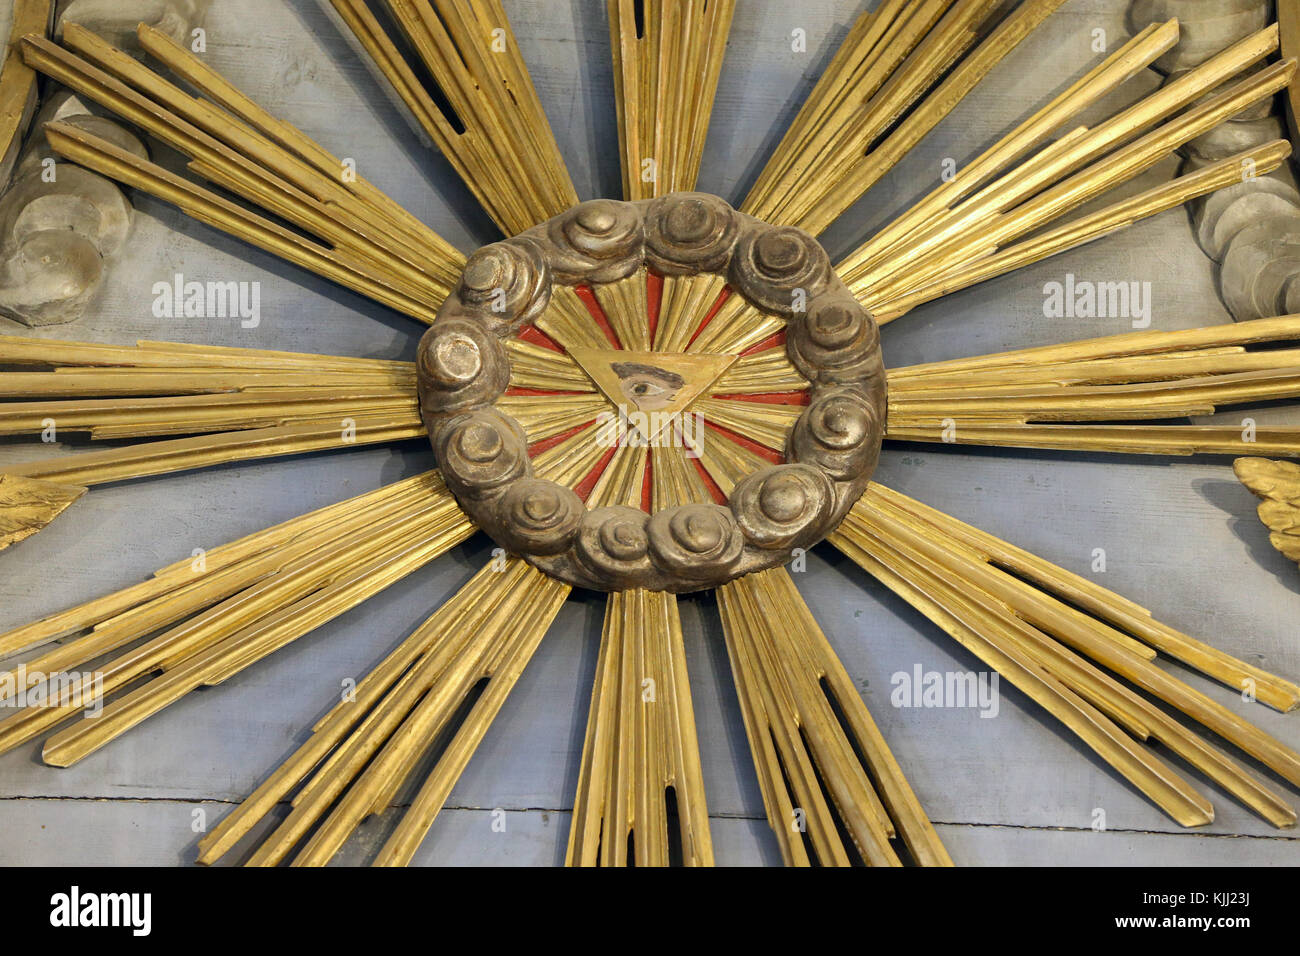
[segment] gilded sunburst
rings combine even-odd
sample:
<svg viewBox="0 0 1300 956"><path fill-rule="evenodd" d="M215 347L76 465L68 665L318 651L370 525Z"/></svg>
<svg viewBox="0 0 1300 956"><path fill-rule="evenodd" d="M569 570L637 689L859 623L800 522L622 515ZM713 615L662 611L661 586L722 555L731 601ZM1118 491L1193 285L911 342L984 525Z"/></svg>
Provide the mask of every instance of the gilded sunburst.
<svg viewBox="0 0 1300 956"><path fill-rule="evenodd" d="M51 122L43 133L59 156L179 207L190 216L431 326L409 362L148 342L129 347L4 336L0 361L44 370L0 373L0 422L10 435L57 427L134 443L0 468L0 548L36 533L98 484L260 458L427 437L441 468L329 506L162 569L147 581L0 635L0 657L37 649L22 667L54 675L95 665L103 715L78 721L84 688L74 683L0 721L0 750L46 736L44 761L68 767L195 690L227 680L485 530L499 553L313 727L308 738L199 844L203 863L229 857L268 816L279 818L246 860L323 865L408 783L419 788L375 862L407 864L573 587L609 592L567 853L570 864L712 864L714 857L677 594L715 589L730 668L769 824L787 864L950 864L949 855L786 565L826 540L1044 709L1180 825L1207 824L1214 809L1177 765L1185 765L1277 827L1294 825L1296 813L1274 786L1201 735L1205 730L1294 786L1300 786L1300 755L1157 663L1168 657L1282 712L1300 705L1300 687L1159 622L1132 601L871 479L883 441L1174 455L1300 455L1300 429L1185 424L1218 408L1297 397L1300 389L1288 352L1253 347L1300 339L1300 316L1177 332L1151 331L889 369L879 330L924 303L1093 241L1137 221L1282 165L1291 146L1271 140L1119 200L1109 196L1185 144L1292 83L1296 61L1266 62L1280 47L1276 26L1252 33L1122 111L1082 126L1081 115L1177 46L1178 22L1151 23L836 264L816 241L1063 1L884 0L859 16L741 204L694 192L735 0L608 0L624 197L580 202L499 0L330 0L335 12L506 237L467 257L320 144L268 113L177 41L142 24L138 40L166 75L71 23L58 43L37 35L20 40L25 62L185 155L185 177L72 123Z"/></svg>

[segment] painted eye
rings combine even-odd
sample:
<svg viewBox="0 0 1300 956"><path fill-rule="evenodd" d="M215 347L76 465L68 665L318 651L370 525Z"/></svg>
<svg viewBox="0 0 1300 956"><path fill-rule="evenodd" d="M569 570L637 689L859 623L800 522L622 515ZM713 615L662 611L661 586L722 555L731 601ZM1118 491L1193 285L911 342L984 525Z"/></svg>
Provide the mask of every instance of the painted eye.
<svg viewBox="0 0 1300 956"><path fill-rule="evenodd" d="M667 390L663 387L650 381L644 380L634 380L629 383L629 390L632 395L639 398L654 397L665 394Z"/></svg>

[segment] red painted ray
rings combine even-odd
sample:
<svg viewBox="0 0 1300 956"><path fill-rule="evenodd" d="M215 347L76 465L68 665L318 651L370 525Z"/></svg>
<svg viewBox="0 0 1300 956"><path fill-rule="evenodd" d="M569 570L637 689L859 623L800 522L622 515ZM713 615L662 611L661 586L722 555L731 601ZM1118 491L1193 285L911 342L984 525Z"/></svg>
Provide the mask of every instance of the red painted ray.
<svg viewBox="0 0 1300 956"><path fill-rule="evenodd" d="M657 330L662 299L663 283L663 276L647 269L647 296L648 312L647 316L650 340L653 342Z"/></svg>
<svg viewBox="0 0 1300 956"><path fill-rule="evenodd" d="M785 460L784 456L778 451L770 448L740 434L706 419L705 422L706 426L716 431L746 449L775 464L783 464Z"/></svg>
<svg viewBox="0 0 1300 956"><path fill-rule="evenodd" d="M653 498L653 454L646 455L642 487L641 502L641 510L651 514Z"/></svg>
<svg viewBox="0 0 1300 956"><path fill-rule="evenodd" d="M597 299L589 285L579 285L574 288L575 292L584 303L594 319L614 348L621 349L623 348Z"/></svg>
<svg viewBox="0 0 1300 956"><path fill-rule="evenodd" d="M534 325L529 324L523 327L518 334L517 339L561 353L566 352L562 346Z"/></svg>
<svg viewBox="0 0 1300 956"><path fill-rule="evenodd" d="M586 477L574 487L574 491L584 502L588 499L596 484L608 466L615 454L619 450L619 446L615 445L609 449Z"/></svg>
<svg viewBox="0 0 1300 956"><path fill-rule="evenodd" d="M810 391L805 389L800 391L765 393L719 394L709 396L714 399L734 401L741 401L764 404L806 405L810 404Z"/></svg>
<svg viewBox="0 0 1300 956"><path fill-rule="evenodd" d="M577 426L559 434L536 442L529 446L529 458L534 458L538 455L554 447L569 438L590 427L596 422L594 420Z"/></svg>
<svg viewBox="0 0 1300 956"><path fill-rule="evenodd" d="M707 490L714 499L716 503L724 505L727 503L728 499L717 484L704 466L701 458L693 457L690 458L703 481Z"/></svg>
<svg viewBox="0 0 1300 956"><path fill-rule="evenodd" d="M784 347L786 343L786 330L782 329L753 346L740 353L741 357L747 356L776 347Z"/></svg>
<svg viewBox="0 0 1300 956"><path fill-rule="evenodd" d="M730 286L726 286L722 290L717 299L689 341L688 346L694 342L699 336L703 330L712 320L732 292Z"/></svg>

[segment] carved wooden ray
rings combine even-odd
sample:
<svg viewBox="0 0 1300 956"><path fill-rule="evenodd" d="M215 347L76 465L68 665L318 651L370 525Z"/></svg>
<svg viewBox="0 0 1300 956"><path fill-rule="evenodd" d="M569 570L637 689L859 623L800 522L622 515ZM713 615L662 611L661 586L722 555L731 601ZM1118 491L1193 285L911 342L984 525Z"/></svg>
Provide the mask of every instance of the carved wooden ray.
<svg viewBox="0 0 1300 956"><path fill-rule="evenodd" d="M1241 406L1300 398L1300 350L1275 346L1300 341L1300 315L1173 332L1150 331L890 370L887 438L900 440L1172 455L1261 453L1300 456L1300 427L1246 429L1242 426L1169 424L1170 420L1210 414L1220 406ZM1161 424L1128 424L1146 418Z"/></svg>
<svg viewBox="0 0 1300 956"><path fill-rule="evenodd" d="M1050 712L1177 821L1189 827L1213 820L1211 804L1142 743L1154 739L1277 827L1295 825L1296 812L1265 783L1130 689L1121 680L1172 706L1294 785L1300 782L1300 755L1152 663L1157 649L1238 690L1258 690L1257 699L1286 712L1300 706L1300 688L1154 621L1148 612L1083 579L883 486L873 484L830 541Z"/></svg>
<svg viewBox="0 0 1300 956"><path fill-rule="evenodd" d="M38 98L39 76L17 57L7 56L2 60L4 68L0 75L0 175L1 180L8 182L21 147L27 125L31 122ZM10 39L32 33L44 34L50 28L54 5L53 0L17 0L12 6L8 35Z"/></svg>
<svg viewBox="0 0 1300 956"><path fill-rule="evenodd" d="M878 9L861 14L741 207L765 221L794 225L816 234L822 232L960 102L990 70L1052 13L1063 0L1029 0L1000 19L996 0L956 4L942 0L885 0ZM993 22L997 26L980 42L979 33Z"/></svg>
<svg viewBox="0 0 1300 956"><path fill-rule="evenodd" d="M396 30L409 42L433 79L447 106L439 106L419 81L397 48L393 32L375 16L363 0L331 0L332 6L441 151L450 161L481 203L506 235L513 235L578 203L578 198L525 65L500 0L384 0Z"/></svg>
<svg viewBox="0 0 1300 956"><path fill-rule="evenodd" d="M872 865L898 865L905 860L922 865L951 865L949 858L847 673L785 569L780 568L735 579L716 591L729 655L769 823L788 865L846 865L860 860ZM743 477L765 462L752 451L709 429L696 453L720 494L727 497ZM698 484L680 493L689 500L709 501L710 491ZM734 422L741 437L763 441L763 430L745 427L743 420Z"/></svg>
<svg viewBox="0 0 1300 956"><path fill-rule="evenodd" d="M899 865L903 857L921 865L951 865L951 861L853 684L784 568L740 578L719 588L719 603L729 655L769 821L788 865L846 865L858 859L873 865Z"/></svg>
<svg viewBox="0 0 1300 956"><path fill-rule="evenodd" d="M1185 143L1210 130L1252 104L1277 93L1292 81L1297 63L1287 59L1229 84L1223 92L1197 103L1197 99L1278 49L1276 26L1246 38L1100 125L1080 128L1047 145L1016 166L1004 150L994 147L992 161L977 160L961 187L941 186L933 198L922 202L926 215L909 214L855 251L838 269L863 302L880 308L1026 236L1145 171ZM1288 145L1281 141L1268 147L1285 157ZM1018 130L1001 143L1018 145ZM963 200L961 188L973 189Z"/></svg>
<svg viewBox="0 0 1300 956"><path fill-rule="evenodd" d="M714 860L677 599L672 593L640 591L616 592L609 596L568 847L567 864L584 866L663 865L712 866Z"/></svg>
<svg viewBox="0 0 1300 956"><path fill-rule="evenodd" d="M43 654L30 664L57 674L113 653L112 659L95 665L109 698L99 718L76 721L47 740L42 757L53 766L65 766L78 761L193 690L218 683L378 593L466 539L475 530L435 475L426 475L313 514L211 553L197 569L189 559L146 583L0 637L0 646L16 649L100 622L92 631ZM0 748L10 749L81 713L77 697L70 687L57 704L27 706L0 722Z"/></svg>
<svg viewBox="0 0 1300 956"><path fill-rule="evenodd" d="M431 749L443 748L420 793L420 803L402 815L402 827L382 853L383 863L407 861L472 753L568 593L567 586L547 578L518 559L510 559L504 569L488 565L358 684L355 700L342 702L317 723L309 740L200 842L199 862L212 864L232 851L246 834L281 802L292 797L292 809L248 859L250 865L276 865L292 855L295 865L323 864L332 858L363 819L387 810ZM472 709L457 723L454 717L473 699ZM442 794L431 804L429 792Z"/></svg>
<svg viewBox="0 0 1300 956"><path fill-rule="evenodd" d="M645 199L695 187L735 8L735 0L647 0L606 0L610 24L624 199ZM660 320L653 345L661 351L683 351L688 336L726 284L721 277L698 278L665 276L661 288ZM636 297L618 296L625 284L616 284L613 301L600 297L625 347L644 350L651 348L646 324L626 323L633 335L625 337L618 323L619 313L645 317L645 275L641 272L640 281L630 286Z"/></svg>
<svg viewBox="0 0 1300 956"><path fill-rule="evenodd" d="M736 0L642 0L606 0L611 34L624 199L642 199L695 188Z"/></svg>
<svg viewBox="0 0 1300 956"><path fill-rule="evenodd" d="M86 30L68 24L63 38L76 54L34 35L22 39L23 56L30 64L189 156L191 171L306 232L315 242L94 136L64 125L55 127L51 146L60 154L118 180L156 194L195 217L426 321L457 277L464 260L460 253L426 227L414 222L362 180L340 175L341 165L328 165L325 151L304 138L292 150L208 100L192 96Z"/></svg>
<svg viewBox="0 0 1300 956"><path fill-rule="evenodd" d="M105 450L44 457L31 462L0 466L0 474L78 487L180 471L223 463L422 437L425 428L419 418L413 363L145 341L131 347L7 336L0 337L0 365L40 369L0 372L0 405L0 435L88 433L95 440L138 438L160 439Z"/></svg>

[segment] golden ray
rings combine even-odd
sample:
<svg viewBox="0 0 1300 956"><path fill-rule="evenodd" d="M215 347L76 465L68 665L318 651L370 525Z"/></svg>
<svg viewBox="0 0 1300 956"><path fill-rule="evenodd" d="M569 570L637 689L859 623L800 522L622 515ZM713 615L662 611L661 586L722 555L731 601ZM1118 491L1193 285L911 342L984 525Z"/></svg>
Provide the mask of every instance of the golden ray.
<svg viewBox="0 0 1300 956"><path fill-rule="evenodd" d="M889 390L929 387L921 382L981 381L985 375L1006 371L1013 376L1035 374L1036 369L1048 370L1048 374L1061 374L1059 368L1070 364L1165 354L1214 354L1214 349L1240 351L1243 346L1300 340L1300 314L1173 331L1152 330L1097 337L1058 345L1042 346L953 360L946 360L889 370ZM1079 365L1086 372L1090 366Z"/></svg>
<svg viewBox="0 0 1300 956"><path fill-rule="evenodd" d="M649 351L651 346L649 335L647 273L644 267L616 282L592 286L592 291L605 314L622 348L634 351Z"/></svg>
<svg viewBox="0 0 1300 956"><path fill-rule="evenodd" d="M4 63L5 68L0 88L0 158L17 160L23 137L39 102L39 76L17 58ZM49 29L54 13L54 0L18 0L10 6L7 36L9 40L31 33L45 33ZM13 170L6 169L6 179Z"/></svg>
<svg viewBox="0 0 1300 956"><path fill-rule="evenodd" d="M327 374L346 372L357 374L388 372L394 381L407 382L414 378L414 366L411 362L220 346L139 340L132 346L27 337L7 334L0 338L0 364L28 366L158 369L207 369L232 370L317 371Z"/></svg>
<svg viewBox="0 0 1300 956"><path fill-rule="evenodd" d="M390 866L407 865L423 840L451 790L570 592L569 586L525 565L523 571L524 579L516 591L507 590L502 601L509 619L466 634L470 647L447 670L419 703L323 825L308 842L294 863L310 865L322 863L339 843L336 831L350 831L346 822L358 812L375 812L388 802L382 798L395 792L402 777L410 773L430 741L456 711L476 684L487 681L470 711L375 860L376 865ZM518 558L507 563L523 564Z"/></svg>
<svg viewBox="0 0 1300 956"><path fill-rule="evenodd" d="M606 506L619 505L637 508L641 507L646 471L649 460L649 449L629 440L624 440L616 449L592 488L587 500L590 506Z"/></svg>
<svg viewBox="0 0 1300 956"><path fill-rule="evenodd" d="M1251 103L1276 93L1290 82L1295 72L1295 61L1288 60L1250 76L1221 95L1191 109L1138 140L1017 205L1012 203L1033 192L1033 187L1055 180L1060 168L1077 166L1076 154L1088 155L1089 150L1048 148L1058 154L1029 176L1022 170L968 200L952 215L931 226L903 250L904 270L897 259L852 281L851 286L863 301L884 303L935 281L954 267L999 248L1049 223L1109 189L1131 179L1173 153L1177 147L1211 129ZM1244 167L1238 166L1238 182Z"/></svg>
<svg viewBox="0 0 1300 956"><path fill-rule="evenodd" d="M1241 482L1263 501L1258 508L1259 519L1271 530L1270 541L1275 548L1290 560L1300 563L1300 465L1288 462L1253 457L1238 459L1234 464L1234 471Z"/></svg>
<svg viewBox="0 0 1300 956"><path fill-rule="evenodd" d="M650 447L652 512L686 503L712 503L714 499L696 468L683 452L683 448L671 447L664 441ZM685 444L685 437L678 426L674 426L677 437Z"/></svg>
<svg viewBox="0 0 1300 956"><path fill-rule="evenodd" d="M607 0L613 56L624 199L645 199L695 187L736 0L647 0L639 5L633 0Z"/></svg>
<svg viewBox="0 0 1300 956"><path fill-rule="evenodd" d="M611 448L601 440L595 421L563 438L558 444L545 450L533 457L534 473L538 476L573 487L579 484L594 471Z"/></svg>
<svg viewBox="0 0 1300 956"><path fill-rule="evenodd" d="M1300 703L1300 688L1151 620L1149 613L1082 579L880 485L872 485L830 541L1058 718L1177 821L1191 827L1214 819L1208 803L1141 743L1149 738L1160 742L1276 826L1293 826L1296 813L1278 796L1233 761L1094 666L1090 660L1197 721L1292 783L1300 782L1300 755L1161 669L1150 659L1152 646L1279 710L1292 710Z"/></svg>
<svg viewBox="0 0 1300 956"><path fill-rule="evenodd" d="M436 496L445 495L445 488L436 473L429 472L315 511L206 552L200 561L190 557L161 569L148 581L0 635L0 659L104 624L111 619L123 618L168 595L194 585L201 591L221 572L258 556L265 556L297 539L304 543L321 535L331 533L335 525L348 517L432 493ZM155 628L176 619L164 616L156 621ZM246 583L256 580L255 576L238 579Z"/></svg>
<svg viewBox="0 0 1300 956"><path fill-rule="evenodd" d="M609 409L608 403L601 397L594 395L548 395L544 402L539 402L534 395L505 395L496 403L497 407L511 416L524 428L531 443L556 436L592 422Z"/></svg>
<svg viewBox="0 0 1300 956"><path fill-rule="evenodd" d="M689 353L741 354L758 345L784 329L785 321L778 316L760 311L738 295L733 294L728 297L710 320L687 347Z"/></svg>
<svg viewBox="0 0 1300 956"><path fill-rule="evenodd" d="M141 443L107 450L42 458L38 461L0 466L0 473L78 485L89 485L199 468L227 462L415 438L422 436L412 363L150 342L128 347L5 336L0 341L0 363L24 367L44 364L46 371L0 372L0 398L40 398L48 400L0 402L0 434L89 431L96 440L188 433L191 437Z"/></svg>
<svg viewBox="0 0 1300 956"><path fill-rule="evenodd" d="M395 792L410 778L442 733L451 738L397 832L381 854L380 862L396 862L413 852L474 749L568 593L569 587L546 577L517 558L485 567L357 685L354 697L338 704L316 724L308 741L200 843L199 863L212 863L226 855L275 806L292 795L293 809L249 859L251 865L276 865L300 846L294 864L322 864L332 858L362 820L387 808ZM473 698L472 708L457 726L452 719Z"/></svg>
<svg viewBox="0 0 1300 956"><path fill-rule="evenodd" d="M474 530L436 473L427 473L316 511L162 569L150 580L0 635L0 658L62 638L62 642L22 666L64 673L114 653L115 657L95 665L105 693L126 692L107 703L102 724L93 720L74 725L48 743L47 761L59 766L75 762L196 687L217 683L355 605L466 539ZM0 749L7 750L76 715L85 706L71 686L58 699L20 710L0 722Z"/></svg>
<svg viewBox="0 0 1300 956"><path fill-rule="evenodd" d="M877 322L883 326L921 304L1082 246L1165 211L1241 181L1245 169L1262 176L1280 167L1292 151L1289 142L1277 141L1247 150L1135 196L1036 235L1031 239L1006 245L995 252L956 267L925 284L904 293L871 293L859 288L858 293L871 301Z"/></svg>
<svg viewBox="0 0 1300 956"><path fill-rule="evenodd" d="M1246 663L1151 619L1150 612L1077 575L1071 574L1019 548L884 487L873 484L868 502L889 501L897 516L900 509L936 527L974 551L988 555L987 560L1074 604L1099 620L1108 623L1112 630L1098 629L1117 645L1141 657L1152 657L1152 647L1238 691L1248 680L1256 689L1256 698L1280 711L1292 711L1300 702L1300 687ZM1134 641L1148 645L1147 651L1135 646Z"/></svg>
<svg viewBox="0 0 1300 956"><path fill-rule="evenodd" d="M790 362L783 343L775 347L739 356L736 362L711 390L711 395L720 396L806 391L811 384L801 376Z"/></svg>
<svg viewBox="0 0 1300 956"><path fill-rule="evenodd" d="M148 399L161 408L181 398L237 398L250 402L296 390L314 390L323 400L336 396L346 399L353 390L375 390L377 394L415 398L413 367L409 365L406 372L383 369L329 370L313 373L301 368L223 368L218 366L139 368L130 365L81 368L57 366L46 372L0 372L0 396L6 399L35 398L76 400L78 404L100 397L121 399L125 402ZM23 417L22 408L42 403L18 402L3 406L15 419Z"/></svg>
<svg viewBox="0 0 1300 956"><path fill-rule="evenodd" d="M535 325L564 349L577 347L608 348L613 344L594 320L591 313L573 288L566 286L553 286L550 305L543 314L536 319Z"/></svg>
<svg viewBox="0 0 1300 956"><path fill-rule="evenodd" d="M1188 141L1219 125L1246 107L1285 88L1295 74L1295 61L1287 60L1261 70L1169 119L1175 112L1278 48L1275 26L1242 41L1094 129L1079 128L1051 144L1017 168L1010 170L946 213L930 217L889 249L889 255L873 265L861 249L839 266L840 273L863 302L886 304L1002 247L1145 171ZM1143 136L1141 131L1162 122Z"/></svg>
<svg viewBox="0 0 1300 956"><path fill-rule="evenodd" d="M691 449L698 457L700 464L717 486L722 495L729 497L735 485L747 475L770 464L754 452L713 428L705 428L697 441L691 444ZM753 439L757 436L748 431L742 432L744 437Z"/></svg>
<svg viewBox="0 0 1300 956"><path fill-rule="evenodd" d="M435 310L463 266L463 256L428 230L412 239L406 219L394 223L389 203L377 203L365 188L357 187L345 166L325 172L208 101L192 97L93 34L74 25L65 30L65 41L74 46L85 59L36 36L24 37L21 48L28 63L163 140L190 158L190 170L324 241L324 248L92 135L58 123L55 150L109 177L152 192L200 219L369 295L364 278L393 290L379 300L391 305L395 293Z"/></svg>
<svg viewBox="0 0 1300 956"><path fill-rule="evenodd" d="M183 396L161 401L154 399L124 399L21 403L22 408L0 408L0 434L40 433L42 421L59 421L66 432L87 432L95 440L163 436L254 429L298 423L343 422L350 419L386 417L388 421L418 428L418 409L413 405L411 389L372 389L268 388L251 395Z"/></svg>
<svg viewBox="0 0 1300 956"><path fill-rule="evenodd" d="M106 703L101 714L61 730L46 741L42 758L51 765L67 766L82 759L197 688L217 684L373 596L466 539L475 530L447 491L434 495L426 493L387 514L366 514L371 520L286 562L278 560L268 576L96 668L107 692L125 691ZM58 707L29 707L4 722L7 739L15 745L76 712L76 697ZM152 632L148 615L128 615L121 628L101 627L84 639L92 658Z"/></svg>
<svg viewBox="0 0 1300 956"><path fill-rule="evenodd" d="M348 254L345 250L315 243L267 218L256 215L233 202L139 158L103 139L64 123L52 122L45 126L46 137L52 148L62 157L177 206L186 215L428 324L433 320L440 297L412 296L402 290L402 280Z"/></svg>
<svg viewBox="0 0 1300 956"><path fill-rule="evenodd" d="M66 483L92 485L210 467L220 464L372 444L385 444L419 438L425 435L424 426L416 421L394 423L390 416L380 415L322 423L309 422L141 443L111 450L57 456L23 464L0 466L0 474L16 475Z"/></svg>
<svg viewBox="0 0 1300 956"><path fill-rule="evenodd" d="M1109 424L1145 419L1166 420L1213 414L1217 407L1300 398L1300 350L1275 348L1247 351L1245 345L1300 340L1300 317L1283 317L1180 332L1137 333L890 371L888 438L902 440L1160 454L1243 453L1300 454L1300 428L1252 428L1245 412L1242 426Z"/></svg>
<svg viewBox="0 0 1300 956"><path fill-rule="evenodd" d="M728 652L768 818L787 865L847 865L857 856L871 865L898 865L901 859L893 841L901 840L912 860L921 865L951 865L950 859L853 684L784 568L744 576L719 588L718 597ZM840 836L840 825L852 840L851 845Z"/></svg>
<svg viewBox="0 0 1300 956"><path fill-rule="evenodd" d="M874 235L841 264L841 271L850 276L863 267L878 265L906 237L938 216L945 214L961 200L989 182L996 174L1043 142L1067 121L1142 72L1161 55L1177 43L1179 32L1177 20L1148 26L1100 64L1015 128L977 158L960 166L950 181L943 183L896 220Z"/></svg>
<svg viewBox="0 0 1300 956"><path fill-rule="evenodd" d="M96 437L157 434L169 432L198 433L314 421L335 421L354 416L389 415L394 423L414 423L418 418L413 364L340 360L331 366L329 356L298 355L292 359L246 349L237 354L193 347L176 353L163 348L105 348L88 343L58 343L43 352L48 371L0 372L0 399L40 399L0 402L0 434L89 431ZM36 364L40 340L17 340L14 344L0 340L0 360Z"/></svg>
<svg viewBox="0 0 1300 956"><path fill-rule="evenodd" d="M697 403L695 409L709 421L745 436L777 451L783 451L789 434L794 424L803 412L803 406L761 403L736 400L704 399Z"/></svg>
<svg viewBox="0 0 1300 956"><path fill-rule="evenodd" d="M511 361L511 374L510 383L512 387L575 392L595 392L593 384L570 355L515 338L506 340L505 345Z"/></svg>
<svg viewBox="0 0 1300 956"><path fill-rule="evenodd" d="M291 124L271 115L191 52L160 30L141 23L138 29L138 38L142 48L171 71L222 108L331 178L338 178L345 165L342 159L330 153ZM351 182L353 192L373 209L383 211L385 220L400 230L413 243L438 253L430 265L447 282L455 282L456 274L444 267L459 261L459 253L431 229L363 177L358 175Z"/></svg>
<svg viewBox="0 0 1300 956"><path fill-rule="evenodd" d="M978 38L983 24L999 4L995 3L957 3L864 107L865 115L855 114L850 137L836 136L835 163L828 168L820 163L804 170L775 216L817 235L843 214L943 120L1007 56L1062 4L1064 0L1025 0L1014 7L982 40Z"/></svg>
<svg viewBox="0 0 1300 956"><path fill-rule="evenodd" d="M632 0L607 0L613 56L624 199L645 199L695 188L735 6L735 0L649 0L638 5ZM681 277L664 277L654 349L669 352L684 351L689 336L723 288L726 280L715 276ZM636 297L607 303L609 296L620 292L619 284L596 291L625 349L650 350L646 323L626 322L628 338L615 316L645 316L645 280L630 289Z"/></svg>
<svg viewBox="0 0 1300 956"><path fill-rule="evenodd" d="M505 235L514 235L575 205L579 202L500 0L386 0L387 9L428 70L449 107L450 115L435 104L404 60L392 38L362 0L331 0L332 6Z"/></svg>
<svg viewBox="0 0 1300 956"><path fill-rule="evenodd" d="M688 866L712 866L714 861L676 596L668 593L638 590L613 593L609 596L568 851L569 865L664 866L676 861ZM670 833L669 793L675 808L677 834Z"/></svg>
<svg viewBox="0 0 1300 956"><path fill-rule="evenodd" d="M1211 455L1238 455L1248 451L1261 454L1300 455L1300 428L1264 428L1254 432L1254 440L1246 440L1243 427L1179 425L1029 425L973 422L950 429L942 424L902 425L889 428L888 437L897 440L928 442L950 442L987 446L1174 456Z"/></svg>
<svg viewBox="0 0 1300 956"><path fill-rule="evenodd" d="M727 287L726 277L709 274L688 276L663 276L658 325L655 332L654 349L673 353L686 351L693 335L706 317L710 309Z"/></svg>
<svg viewBox="0 0 1300 956"><path fill-rule="evenodd" d="M964 61L963 56L977 43L979 30L997 13L995 0L955 3L950 0L886 0L877 11L862 13L741 207L743 211L769 222L799 226L817 234L830 222L809 214L845 182L872 152L871 146L897 124L901 116L925 95L955 63L957 69L916 109L912 123L921 128L935 124L963 98L971 80L980 77L1030 32L1017 26L1039 23L1061 0L1020 4L1000 29ZM828 218L835 219L859 194Z"/></svg>

